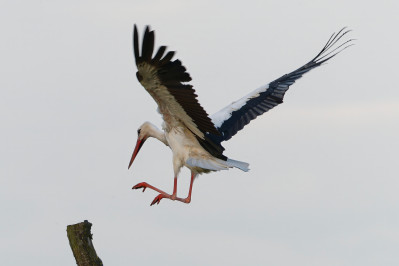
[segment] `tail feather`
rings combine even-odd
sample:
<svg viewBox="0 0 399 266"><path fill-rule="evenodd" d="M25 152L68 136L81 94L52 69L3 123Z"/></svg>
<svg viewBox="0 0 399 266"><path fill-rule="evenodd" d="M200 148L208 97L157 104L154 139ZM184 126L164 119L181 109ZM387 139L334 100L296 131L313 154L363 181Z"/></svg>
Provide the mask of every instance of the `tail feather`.
<svg viewBox="0 0 399 266"><path fill-rule="evenodd" d="M244 162L228 159L226 161L219 159L215 158L209 159L198 159L191 157L186 162L186 164L192 167L199 167L205 169L216 171L223 170L227 170L234 167L246 172L249 171L249 167L248 169L249 164Z"/></svg>
<svg viewBox="0 0 399 266"><path fill-rule="evenodd" d="M214 160L210 159L198 159L190 157L186 162L186 164L192 167L197 167L210 170L217 171L222 170L226 170L230 167L228 165L222 164L218 161L223 161L218 159Z"/></svg>
<svg viewBox="0 0 399 266"><path fill-rule="evenodd" d="M249 171L249 164L245 162L229 159L227 159L227 162L233 167L239 168L241 170L247 172Z"/></svg>

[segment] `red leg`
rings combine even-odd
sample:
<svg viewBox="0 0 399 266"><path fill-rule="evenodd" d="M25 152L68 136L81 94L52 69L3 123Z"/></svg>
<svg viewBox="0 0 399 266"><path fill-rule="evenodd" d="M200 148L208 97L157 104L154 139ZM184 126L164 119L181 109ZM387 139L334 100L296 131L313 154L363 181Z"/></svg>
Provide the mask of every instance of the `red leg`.
<svg viewBox="0 0 399 266"><path fill-rule="evenodd" d="M177 177L175 177L174 180L174 186L173 190L172 199L176 198L177 192Z"/></svg>
<svg viewBox="0 0 399 266"><path fill-rule="evenodd" d="M187 198L183 199L184 198L180 198L175 196L175 198L171 198L169 199L180 201L184 203L188 203L187 204L191 202L191 197L193 185L194 180L196 176L197 175L193 172L191 172L191 176L189 192ZM176 183L176 178L175 181ZM176 184L175 187L176 189ZM174 191L175 193L175 190Z"/></svg>
<svg viewBox="0 0 399 266"><path fill-rule="evenodd" d="M143 183L139 183L132 187L132 189L138 189L143 188L143 193L147 187L148 188L149 188L158 192L162 194L167 194L167 193L153 186L152 186L145 182L141 182Z"/></svg>
<svg viewBox="0 0 399 266"><path fill-rule="evenodd" d="M151 206L155 204L155 203L158 204L160 203L161 199L166 198L170 198L168 199L174 200L178 199L176 195L177 193L177 177L174 178L174 184L173 193L174 194L170 195L164 192L160 191L157 191L161 193L156 197L154 199L150 205Z"/></svg>
<svg viewBox="0 0 399 266"><path fill-rule="evenodd" d="M168 198L172 199L173 195L169 195L169 194L145 182L142 182L132 187L132 189L139 189L143 188L143 193L147 187L148 188L149 188L160 193L152 202L150 206L154 205L156 202L158 205L162 198ZM177 178L175 178L174 187L174 194L177 189L176 187L177 185ZM175 196L174 196L175 199L177 197Z"/></svg>
<svg viewBox="0 0 399 266"><path fill-rule="evenodd" d="M140 183L134 186L132 189L138 189L143 188L143 193L147 187L148 188L149 188L160 193L157 197L155 197L151 204L151 206L155 204L159 204L160 201L164 198L168 198L172 200L176 200L180 201L184 203L190 203L191 201L191 196L193 184L196 174L193 172L191 172L191 178L189 192L188 197L184 199L182 198L177 197L177 177L174 178L174 183L173 194L171 195L153 186L152 186L145 182Z"/></svg>
<svg viewBox="0 0 399 266"><path fill-rule="evenodd" d="M189 192L187 198L183 199L182 203L183 202L186 203L190 203L191 201L191 197L193 185L194 180L196 176L196 175L192 170L191 174L191 178Z"/></svg>

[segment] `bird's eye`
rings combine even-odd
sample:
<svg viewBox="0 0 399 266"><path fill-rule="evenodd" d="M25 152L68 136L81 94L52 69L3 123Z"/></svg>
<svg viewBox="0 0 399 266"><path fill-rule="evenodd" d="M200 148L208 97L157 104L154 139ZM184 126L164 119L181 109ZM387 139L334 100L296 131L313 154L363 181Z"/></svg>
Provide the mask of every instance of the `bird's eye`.
<svg viewBox="0 0 399 266"><path fill-rule="evenodd" d="M140 135L141 129L138 129L137 132L138 135Z"/></svg>

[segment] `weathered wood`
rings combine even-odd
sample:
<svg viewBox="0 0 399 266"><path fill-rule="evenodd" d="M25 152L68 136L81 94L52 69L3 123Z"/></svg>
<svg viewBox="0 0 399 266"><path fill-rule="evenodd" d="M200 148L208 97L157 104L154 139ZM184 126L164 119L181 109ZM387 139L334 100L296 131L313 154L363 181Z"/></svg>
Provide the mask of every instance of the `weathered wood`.
<svg viewBox="0 0 399 266"><path fill-rule="evenodd" d="M93 245L92 241L91 226L93 225L86 220L84 222L72 225L67 225L67 234L72 251L78 266L103 266L101 259L97 255Z"/></svg>

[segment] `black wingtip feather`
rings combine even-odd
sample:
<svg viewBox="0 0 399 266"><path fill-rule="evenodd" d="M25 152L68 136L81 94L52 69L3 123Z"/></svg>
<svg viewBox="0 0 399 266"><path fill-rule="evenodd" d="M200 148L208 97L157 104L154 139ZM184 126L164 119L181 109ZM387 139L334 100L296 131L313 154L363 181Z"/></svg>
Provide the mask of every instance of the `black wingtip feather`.
<svg viewBox="0 0 399 266"><path fill-rule="evenodd" d="M166 87L185 111L195 122L199 130L204 133L209 132L218 135L220 134L210 119L208 115L198 102L197 97L191 85L181 83L191 81L191 77L182 64L180 60L176 60L172 61L173 56L175 55L175 51L170 51L165 54L166 50L166 46L161 46L153 58L152 57L154 49L155 35L148 25L144 31L141 55L139 49L139 39L136 25L134 25L134 51L137 65L144 62L153 66L156 70L162 85L166 86Z"/></svg>
<svg viewBox="0 0 399 266"><path fill-rule="evenodd" d="M218 129L222 134L224 136L215 136L210 134L208 137L214 141L219 143L228 140L252 120L263 113L282 103L285 93L292 84L306 73L315 68L321 65L346 49L353 45L353 38L345 41L338 45L338 42L351 31L344 27L336 33L332 34L321 50L314 58L304 65L296 70L277 79L271 82L266 90L258 94L258 96L248 99L244 106L239 109L232 112L230 117L222 123Z"/></svg>
<svg viewBox="0 0 399 266"><path fill-rule="evenodd" d="M174 51L169 51L165 56L165 57L160 60L160 65L163 65L169 62L173 57L175 53Z"/></svg>
<svg viewBox="0 0 399 266"><path fill-rule="evenodd" d="M140 59L139 48L138 32L136 24L134 24L134 30L133 39L134 53L136 64L138 64Z"/></svg>
<svg viewBox="0 0 399 266"><path fill-rule="evenodd" d="M152 60L152 63L157 63L161 59L163 55L166 50L166 46L161 46L158 50L156 54Z"/></svg>
<svg viewBox="0 0 399 266"><path fill-rule="evenodd" d="M319 65L327 61L351 46L355 44L353 44L354 39L350 39L344 42L337 47L332 50L330 50L333 46L337 44L345 35L352 31L353 30L346 30L347 28L346 26L339 31L335 35L335 33L330 37L326 44L323 48L308 64L311 63L317 64Z"/></svg>
<svg viewBox="0 0 399 266"><path fill-rule="evenodd" d="M141 56L144 61L150 61L151 59L154 47L154 40L155 42L154 32L150 30L150 28L148 25L145 30L145 31L142 44L142 54Z"/></svg>

